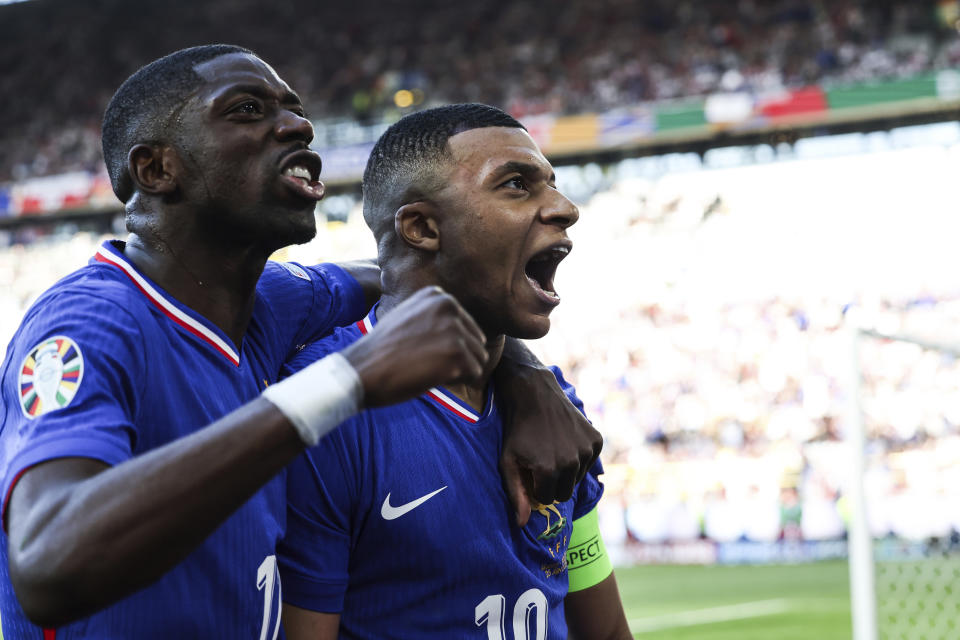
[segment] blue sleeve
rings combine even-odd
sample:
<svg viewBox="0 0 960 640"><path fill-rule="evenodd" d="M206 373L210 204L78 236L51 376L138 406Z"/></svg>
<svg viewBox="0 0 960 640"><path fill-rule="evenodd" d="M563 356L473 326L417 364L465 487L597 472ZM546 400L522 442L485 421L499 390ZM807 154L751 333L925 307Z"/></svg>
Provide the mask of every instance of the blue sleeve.
<svg viewBox="0 0 960 640"><path fill-rule="evenodd" d="M341 350L356 340L342 328L338 328L330 335L321 340L308 344L285 362L281 369L279 379L283 379L306 367L316 361L330 354Z"/></svg>
<svg viewBox="0 0 960 640"><path fill-rule="evenodd" d="M314 307L306 324L298 336L299 343L315 340L327 334L335 327L346 325L361 319L369 311L364 293L359 283L342 268L334 264L327 263L305 268L314 283Z"/></svg>
<svg viewBox="0 0 960 640"><path fill-rule="evenodd" d="M573 519L576 520L587 514L596 507L602 496L604 488L598 477L603 474L603 467L599 458L598 458L585 477L577 486L574 494L575 504L573 512Z"/></svg>
<svg viewBox="0 0 960 640"><path fill-rule="evenodd" d="M342 611L349 578L348 569L353 536L352 525L358 481L354 474L354 466L348 461L357 459L356 438L351 445L342 434L355 426L355 419L344 424L294 461L288 469L287 484L287 531L278 548L278 564L281 574L284 602L312 611L338 613Z"/></svg>
<svg viewBox="0 0 960 640"><path fill-rule="evenodd" d="M550 370L552 371L564 393L573 405L586 417L584 405L580 398L577 395L575 389L570 383L566 381L559 367L553 366L549 366Z"/></svg>
<svg viewBox="0 0 960 640"><path fill-rule="evenodd" d="M318 339L330 333L334 328L361 319L368 310L363 290L357 281L338 265L324 264L308 267L293 263L268 262L258 284L258 296L263 296L272 316L275 330L279 332L280 347L283 357L289 357L295 348Z"/></svg>
<svg viewBox="0 0 960 640"><path fill-rule="evenodd" d="M590 512L598 504L603 492L603 485L597 477L603 474L603 468L599 457L585 477L577 486L574 493L575 503L573 516L575 520ZM578 397L573 386L566 381L560 369L554 366L550 367L567 397L581 413L585 413L583 402Z"/></svg>
<svg viewBox="0 0 960 640"><path fill-rule="evenodd" d="M23 471L41 462L60 457L87 457L114 465L132 457L137 437L135 422L140 398L145 392L144 342L137 321L119 303L90 294L63 292L46 297L29 311L9 347L2 374L2 426L0 430L0 464L3 470L2 496L4 509L13 483Z"/></svg>

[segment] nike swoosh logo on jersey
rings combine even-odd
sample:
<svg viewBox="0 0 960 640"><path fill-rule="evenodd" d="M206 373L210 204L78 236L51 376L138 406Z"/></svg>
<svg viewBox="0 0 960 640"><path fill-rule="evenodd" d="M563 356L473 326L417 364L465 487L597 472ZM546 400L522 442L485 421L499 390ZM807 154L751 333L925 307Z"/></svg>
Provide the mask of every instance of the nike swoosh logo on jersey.
<svg viewBox="0 0 960 640"><path fill-rule="evenodd" d="M390 492L386 497L381 508L381 515L386 520L393 520L403 515L416 508L440 492L447 488L447 485L432 492L405 504L395 507L390 505Z"/></svg>

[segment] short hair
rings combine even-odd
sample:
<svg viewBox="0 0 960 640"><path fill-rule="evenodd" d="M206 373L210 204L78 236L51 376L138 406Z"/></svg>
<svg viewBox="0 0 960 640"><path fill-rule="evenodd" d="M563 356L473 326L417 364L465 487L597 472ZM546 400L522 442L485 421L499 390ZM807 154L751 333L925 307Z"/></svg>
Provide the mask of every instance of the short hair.
<svg viewBox="0 0 960 640"><path fill-rule="evenodd" d="M182 49L158 59L142 67L123 82L111 99L105 111L102 126L102 151L113 191L121 201L126 202L134 194L134 185L127 168L128 151L136 144L158 142L164 138L164 128L173 112L189 94L197 89L204 81L194 69L197 65L223 55L238 53L255 55L252 51L235 45L213 44Z"/></svg>
<svg viewBox="0 0 960 640"><path fill-rule="evenodd" d="M407 115L389 127L377 141L368 159L362 181L364 219L379 241L385 233L393 228L393 219L396 209L412 197L422 196L437 186L436 164L449 156L448 139L456 134L474 129L490 127L504 127L526 129L521 123L505 112L495 107L477 103L440 106Z"/></svg>

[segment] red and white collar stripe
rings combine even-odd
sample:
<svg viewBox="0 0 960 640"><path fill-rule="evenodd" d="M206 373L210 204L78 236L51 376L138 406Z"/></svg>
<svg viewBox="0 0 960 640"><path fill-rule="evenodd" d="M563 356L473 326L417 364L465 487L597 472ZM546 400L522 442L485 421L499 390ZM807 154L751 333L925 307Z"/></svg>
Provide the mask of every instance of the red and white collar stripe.
<svg viewBox="0 0 960 640"><path fill-rule="evenodd" d="M472 423L476 423L481 419L474 411L446 392L436 387L431 389L425 394L444 408L454 413L460 417ZM366 335L373 329L374 323L373 319L375 311L374 309L365 317L356 323L356 325L362 335Z"/></svg>
<svg viewBox="0 0 960 640"><path fill-rule="evenodd" d="M374 325L371 319L371 315L375 312L371 311L370 314L359 321L356 324L362 335L365 335L371 331Z"/></svg>
<svg viewBox="0 0 960 640"><path fill-rule="evenodd" d="M477 423L480 419L479 415L456 399L438 388L431 388L426 394L440 405L456 414L460 417L472 423Z"/></svg>
<svg viewBox="0 0 960 640"><path fill-rule="evenodd" d="M240 366L240 358L235 349L209 328L188 315L164 297L129 263L108 250L105 246L101 246L95 256L96 261L108 263L121 269L133 282L138 289L162 312L174 322L186 330L209 344L229 359L236 366Z"/></svg>

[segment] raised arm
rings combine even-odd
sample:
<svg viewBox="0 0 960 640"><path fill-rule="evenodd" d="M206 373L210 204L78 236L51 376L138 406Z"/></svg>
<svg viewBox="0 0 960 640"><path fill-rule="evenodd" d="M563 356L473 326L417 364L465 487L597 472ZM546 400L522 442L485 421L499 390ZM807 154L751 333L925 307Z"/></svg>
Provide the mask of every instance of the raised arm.
<svg viewBox="0 0 960 640"><path fill-rule="evenodd" d="M261 397L198 432L113 467L89 458L60 458L29 468L15 485L7 508L9 564L11 580L25 614L38 625L54 627L87 615L151 583L179 562L224 520L305 447L287 418L271 403Z"/></svg>
<svg viewBox="0 0 960 640"><path fill-rule="evenodd" d="M529 518L533 500L545 504L569 499L576 485L585 475L599 455L602 445L602 436L568 398L552 370L542 364L520 340L507 339L502 359L495 373L495 385L504 411L504 440L500 466L505 486L516 513L517 523L523 527Z"/></svg>
<svg viewBox="0 0 960 640"><path fill-rule="evenodd" d="M479 376L486 358L482 331L451 297L435 288L422 290L400 305L369 334L338 356L324 359L268 389L265 394L193 434L112 467L88 458L60 458L28 468L14 485L6 512L10 578L25 613L38 625L57 626L96 611L151 583L181 560L288 462L360 406L392 404L418 395L430 387Z"/></svg>

